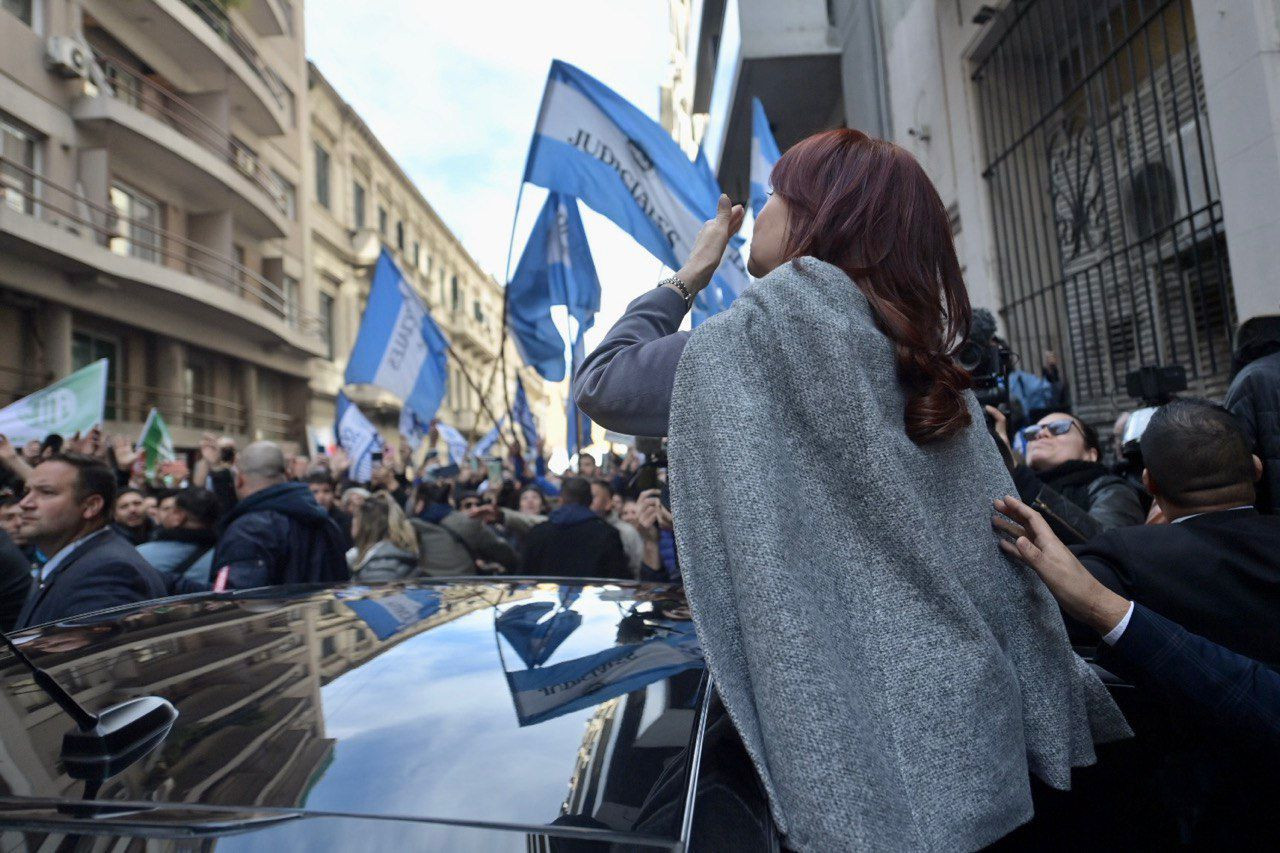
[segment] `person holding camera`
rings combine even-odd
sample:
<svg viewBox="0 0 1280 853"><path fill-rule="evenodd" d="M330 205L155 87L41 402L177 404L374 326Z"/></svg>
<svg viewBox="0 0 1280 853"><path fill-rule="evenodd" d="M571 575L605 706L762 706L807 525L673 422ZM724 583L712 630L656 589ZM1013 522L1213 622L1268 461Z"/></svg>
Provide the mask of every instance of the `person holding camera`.
<svg viewBox="0 0 1280 853"><path fill-rule="evenodd" d="M1100 461L1101 449L1098 434L1092 426L1068 413L1052 411L1021 431L1026 444L1025 460L1016 463L1011 472L1021 499L1043 514L1058 537L1069 544L1081 544L1108 530L1145 523L1146 513L1139 492L1128 480L1110 472ZM993 420L995 434L1008 448L1010 441L1005 417L998 409L988 406L985 410Z"/></svg>
<svg viewBox="0 0 1280 853"><path fill-rule="evenodd" d="M839 128L801 140L783 155L772 172L773 193L755 221L748 268L758 278L731 306L691 332L676 331L697 294L710 282L744 213L723 196L679 273L635 301L580 369L574 385L577 406L607 429L640 435L668 435L671 508L681 577L715 685L756 765L789 849L977 849L992 843L1032 817L1031 774L1058 788L1070 787L1072 768L1094 762L1093 743L1127 736L1130 729L1098 678L1072 651L1058 607L1041 583L1003 557L990 527L990 503L1013 487L955 351L968 336L971 311L945 207L921 166L896 144Z"/></svg>

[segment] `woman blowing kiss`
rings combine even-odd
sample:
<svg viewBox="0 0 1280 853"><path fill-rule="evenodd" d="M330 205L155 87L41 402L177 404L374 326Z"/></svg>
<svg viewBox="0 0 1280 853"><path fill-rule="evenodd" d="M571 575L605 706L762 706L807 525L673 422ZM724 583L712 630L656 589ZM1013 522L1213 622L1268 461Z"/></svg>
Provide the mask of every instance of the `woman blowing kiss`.
<svg viewBox="0 0 1280 853"><path fill-rule="evenodd" d="M1128 727L1098 679L1071 650L1057 606L1041 583L1003 556L989 525L992 500L1012 492L1012 484L953 351L969 330L970 308L943 204L921 167L903 149L853 130L832 130L803 140L781 157L772 174L774 193L756 221L748 269L759 279L726 311L689 333L676 330L693 296L707 284L743 214L722 197L716 219L706 224L685 267L660 288L637 299L581 369L575 390L578 406L604 427L632 434L669 435L672 507L684 582L714 681L768 789L774 816L795 850L975 849L991 843L1031 817L1030 773L1054 787L1069 788L1072 768L1094 762L1093 743L1128 735Z"/></svg>

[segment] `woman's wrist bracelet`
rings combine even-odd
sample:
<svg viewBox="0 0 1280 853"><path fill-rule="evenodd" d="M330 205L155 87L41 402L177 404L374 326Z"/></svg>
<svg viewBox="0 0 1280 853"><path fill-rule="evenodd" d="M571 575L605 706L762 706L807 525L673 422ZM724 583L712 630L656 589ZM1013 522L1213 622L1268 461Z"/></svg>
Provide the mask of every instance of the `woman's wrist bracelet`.
<svg viewBox="0 0 1280 853"><path fill-rule="evenodd" d="M673 275L662 281L657 285L660 287L670 285L676 289L684 299L687 311L691 308L694 300L694 296L684 281L678 276Z"/></svg>

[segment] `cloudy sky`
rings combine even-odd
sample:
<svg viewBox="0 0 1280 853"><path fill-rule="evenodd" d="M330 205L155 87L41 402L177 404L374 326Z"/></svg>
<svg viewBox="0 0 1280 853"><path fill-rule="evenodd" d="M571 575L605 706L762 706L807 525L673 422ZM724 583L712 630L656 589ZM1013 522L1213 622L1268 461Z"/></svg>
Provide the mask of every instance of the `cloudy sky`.
<svg viewBox="0 0 1280 853"><path fill-rule="evenodd" d="M358 111L481 265L502 281L517 191L549 64L554 57L579 65L655 118L668 54L668 6L659 0L466 0L446 3L433 0L310 0L306 4L307 52L341 94ZM603 290L601 314L587 339L588 347L597 342L630 300L660 279L661 265L615 226L584 207L583 216ZM546 193L538 187L525 187L513 267Z"/></svg>

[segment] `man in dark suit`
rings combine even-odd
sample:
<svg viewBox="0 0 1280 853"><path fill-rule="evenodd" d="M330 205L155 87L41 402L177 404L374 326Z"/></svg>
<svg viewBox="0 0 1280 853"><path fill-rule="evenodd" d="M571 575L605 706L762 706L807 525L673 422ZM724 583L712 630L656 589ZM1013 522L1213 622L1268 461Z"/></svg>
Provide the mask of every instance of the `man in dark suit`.
<svg viewBox="0 0 1280 853"><path fill-rule="evenodd" d="M1013 497L996 501L996 509L1008 517L994 516L993 526L1005 536L999 544L1007 554L1033 567L1066 613L1102 637L1099 664L1216 730L1273 752L1280 751L1280 673L1196 634L1140 604L1128 601L1099 582L1056 537L1041 515ZM1172 563L1171 571L1185 567L1183 563Z"/></svg>
<svg viewBox="0 0 1280 853"><path fill-rule="evenodd" d="M1171 523L1111 530L1073 549L1082 564L1106 587L1231 650L1272 666L1280 664L1280 629L1276 628L1280 605L1280 517L1260 515L1252 506L1255 484L1263 469L1238 421L1222 407L1204 400L1182 399L1161 407L1152 417L1140 441L1146 469L1142 480Z"/></svg>
<svg viewBox="0 0 1280 853"><path fill-rule="evenodd" d="M97 459L79 454L56 454L37 465L28 479L28 492L21 502L22 514L21 531L26 540L52 556L43 566L14 627L22 628L63 619L102 609L162 597L167 593L161 577L126 540L108 526L116 492L115 474Z"/></svg>
<svg viewBox="0 0 1280 853"><path fill-rule="evenodd" d="M619 532L591 509L592 491L590 483L583 478L569 478L564 481L561 490L562 506L550 513L547 521L533 527L524 538L522 574L565 577L633 579Z"/></svg>

